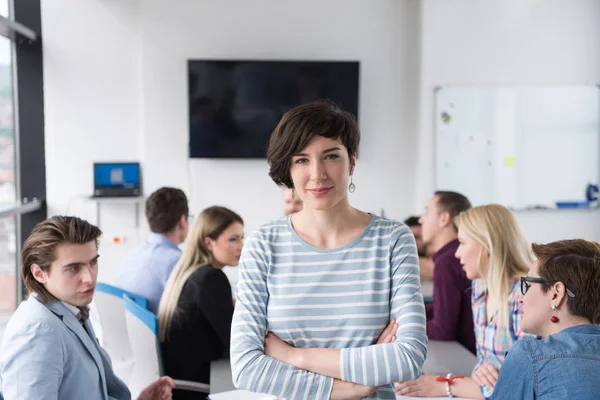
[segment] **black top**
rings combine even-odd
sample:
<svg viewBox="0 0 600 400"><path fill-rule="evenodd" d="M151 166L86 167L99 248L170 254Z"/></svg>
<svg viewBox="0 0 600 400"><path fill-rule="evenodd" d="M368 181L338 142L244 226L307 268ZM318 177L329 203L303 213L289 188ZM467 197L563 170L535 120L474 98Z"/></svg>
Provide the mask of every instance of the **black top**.
<svg viewBox="0 0 600 400"><path fill-rule="evenodd" d="M165 374L175 379L186 380L210 384L210 362L220 358L228 352L233 312L233 305L231 287L226 276L222 271L211 266L203 266L193 273L188 279L184 285L177 304L177 309L167 330L166 341L162 343L162 351L165 370ZM173 399L199 399L203 397L198 393L173 390Z"/></svg>

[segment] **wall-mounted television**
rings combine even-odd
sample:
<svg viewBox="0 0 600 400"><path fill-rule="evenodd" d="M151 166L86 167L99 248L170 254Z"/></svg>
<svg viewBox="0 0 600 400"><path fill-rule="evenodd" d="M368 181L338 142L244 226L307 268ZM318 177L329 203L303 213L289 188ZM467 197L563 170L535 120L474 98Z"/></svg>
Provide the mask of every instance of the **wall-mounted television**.
<svg viewBox="0 0 600 400"><path fill-rule="evenodd" d="M329 99L358 117L359 87L359 62L351 61L284 61L188 60L189 111L189 154L191 158L265 158L270 135L284 113L295 106L319 99Z"/></svg>

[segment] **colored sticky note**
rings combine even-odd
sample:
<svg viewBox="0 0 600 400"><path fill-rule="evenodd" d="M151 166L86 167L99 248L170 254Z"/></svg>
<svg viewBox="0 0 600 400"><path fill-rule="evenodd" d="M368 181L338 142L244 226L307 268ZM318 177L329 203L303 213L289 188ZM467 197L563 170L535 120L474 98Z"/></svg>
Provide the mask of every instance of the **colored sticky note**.
<svg viewBox="0 0 600 400"><path fill-rule="evenodd" d="M513 156L508 156L504 157L504 165L508 167L511 167L515 165L515 157Z"/></svg>

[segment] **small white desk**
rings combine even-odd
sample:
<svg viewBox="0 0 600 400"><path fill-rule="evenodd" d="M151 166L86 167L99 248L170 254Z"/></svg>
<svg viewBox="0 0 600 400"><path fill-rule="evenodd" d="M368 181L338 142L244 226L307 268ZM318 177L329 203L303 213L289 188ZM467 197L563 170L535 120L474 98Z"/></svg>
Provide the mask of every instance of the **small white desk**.
<svg viewBox="0 0 600 400"><path fill-rule="evenodd" d="M264 394L259 394L242 390L238 390L215 394L211 394L210 397L211 400L274 400L279 398L270 395ZM441 400L445 397L428 398L420 397L416 397L396 396L396 400ZM456 398L454 400L468 400L470 399Z"/></svg>
<svg viewBox="0 0 600 400"><path fill-rule="evenodd" d="M242 390L236 390L222 393L214 394L210 394L209 396L211 400L272 400L276 397L265 394L260 394Z"/></svg>
<svg viewBox="0 0 600 400"><path fill-rule="evenodd" d="M433 281L430 279L422 279L421 282L421 290L424 302L429 303L433 302Z"/></svg>
<svg viewBox="0 0 600 400"><path fill-rule="evenodd" d="M451 372L457 375L461 375L470 376L473 368L477 362L476 357L459 343L455 342L429 341L427 357L423 367L424 373L435 374L444 374ZM239 390L232 390L221 393L213 394L209 395L212 400L272 400L276 397L265 394L260 394ZM211 364L211 391L215 392L219 391L216 386L217 382L213 377L220 370L225 378L228 368L229 370L229 360L219 360ZM427 400L431 398L418 398L401 396L397 396L397 400L405 400L414 399ZM461 400L459 397L455 400ZM439 400L442 398L435 398Z"/></svg>
<svg viewBox="0 0 600 400"><path fill-rule="evenodd" d="M448 397L416 397L400 396L396 396L396 400L441 400L446 398ZM473 400L471 399L470 399L454 397L455 400Z"/></svg>
<svg viewBox="0 0 600 400"><path fill-rule="evenodd" d="M232 375L230 362L229 358L224 358L211 362L210 381L210 389L211 393L220 393L224 392L235 391L236 389L233 384L232 379Z"/></svg>
<svg viewBox="0 0 600 400"><path fill-rule="evenodd" d="M428 345L427 356L423 368L423 373L434 374L446 374L450 372L456 375L461 375L470 376L477 362L477 357L457 342L447 342L430 340Z"/></svg>

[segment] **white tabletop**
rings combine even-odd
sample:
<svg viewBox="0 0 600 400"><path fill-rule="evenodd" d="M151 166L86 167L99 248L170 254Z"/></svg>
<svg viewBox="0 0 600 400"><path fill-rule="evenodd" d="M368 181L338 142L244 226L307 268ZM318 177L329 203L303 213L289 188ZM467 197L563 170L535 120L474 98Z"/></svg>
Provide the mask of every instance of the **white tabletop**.
<svg viewBox="0 0 600 400"><path fill-rule="evenodd" d="M276 397L264 394L260 394L247 391L243 390L237 390L215 394L210 394L209 396L211 400L268 400L275 399Z"/></svg>
<svg viewBox="0 0 600 400"><path fill-rule="evenodd" d="M437 374L444 374L451 372L456 375L463 375L470 376L473 368L476 364L477 360L475 356L460 344L455 342L429 341L427 357L423 367L424 373ZM232 388L229 360L219 360L211 364L211 392L219 392L224 389ZM215 400L274 400L276 397L264 394L260 394L239 390L231 390L220 393L210 395L210 399ZM426 400L430 398L418 398L401 396L397 396L397 399L402 400L417 399ZM221 385L216 375L220 375ZM462 400L457 397L456 400Z"/></svg>
<svg viewBox="0 0 600 400"><path fill-rule="evenodd" d="M444 398L446 397L416 397L400 396L396 396L396 399L399 400L439 400ZM453 399L458 400L472 400L474 399L469 399L463 398L453 397Z"/></svg>
<svg viewBox="0 0 600 400"><path fill-rule="evenodd" d="M242 390L238 390L215 394L211 394L210 397L211 400L270 400L281 399L274 396L263 394L259 394ZM399 400L440 400L441 398L408 397L404 396L397 396L396 399ZM453 398L456 400L467 400L469 399L457 398Z"/></svg>
<svg viewBox="0 0 600 400"><path fill-rule="evenodd" d="M434 374L446 374L450 372L456 375L461 375L470 376L477 362L476 356L457 342L447 342L430 340L428 346L426 359L423 368L423 373Z"/></svg>
<svg viewBox="0 0 600 400"><path fill-rule="evenodd" d="M424 301L425 302L429 303L433 301L433 281L430 279L422 279L421 282L421 291Z"/></svg>
<svg viewBox="0 0 600 400"><path fill-rule="evenodd" d="M210 379L210 389L211 393L219 393L233 391L236 389L233 384L232 377L230 362L229 358L225 358L211 362Z"/></svg>

